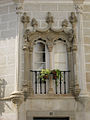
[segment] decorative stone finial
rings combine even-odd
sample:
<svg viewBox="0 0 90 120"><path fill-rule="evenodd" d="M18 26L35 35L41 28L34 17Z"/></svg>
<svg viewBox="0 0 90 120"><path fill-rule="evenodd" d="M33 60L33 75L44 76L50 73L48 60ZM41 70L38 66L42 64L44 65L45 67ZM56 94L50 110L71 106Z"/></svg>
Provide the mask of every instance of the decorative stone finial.
<svg viewBox="0 0 90 120"><path fill-rule="evenodd" d="M22 15L21 20L22 24L23 22L24 28L27 28L27 24L30 23L30 19L28 15L27 17L27 15L24 11L23 17Z"/></svg>
<svg viewBox="0 0 90 120"><path fill-rule="evenodd" d="M69 18L70 23L73 24L77 23L77 17L76 17L74 12L71 12L71 16Z"/></svg>
<svg viewBox="0 0 90 120"><path fill-rule="evenodd" d="M68 27L68 22L65 18L63 22L62 20L62 27Z"/></svg>
<svg viewBox="0 0 90 120"><path fill-rule="evenodd" d="M53 23L54 23L54 19L50 12L48 12L48 14L46 18L46 22L47 22L49 27L51 28Z"/></svg>
<svg viewBox="0 0 90 120"><path fill-rule="evenodd" d="M38 23L36 19L34 17L31 22L31 26L32 26L35 31L38 25Z"/></svg>

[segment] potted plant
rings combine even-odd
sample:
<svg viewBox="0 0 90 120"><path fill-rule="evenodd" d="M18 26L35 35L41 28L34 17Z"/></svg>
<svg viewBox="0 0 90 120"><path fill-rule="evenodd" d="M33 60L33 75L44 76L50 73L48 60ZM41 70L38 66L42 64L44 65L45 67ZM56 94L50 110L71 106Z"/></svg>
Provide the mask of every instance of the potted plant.
<svg viewBox="0 0 90 120"><path fill-rule="evenodd" d="M58 69L51 70L49 69L42 69L40 73L40 77L42 80L43 81L47 81L45 80L49 79L50 74L54 75L53 76L53 80L58 80L60 78L61 74L60 70Z"/></svg>
<svg viewBox="0 0 90 120"><path fill-rule="evenodd" d="M53 74L53 79L56 80L58 80L60 78L61 74L60 70L59 69L55 69L51 71L52 76Z"/></svg>
<svg viewBox="0 0 90 120"><path fill-rule="evenodd" d="M46 81L46 79L49 79L49 76L51 72L49 69L42 69L40 73L40 79L41 77L42 81Z"/></svg>

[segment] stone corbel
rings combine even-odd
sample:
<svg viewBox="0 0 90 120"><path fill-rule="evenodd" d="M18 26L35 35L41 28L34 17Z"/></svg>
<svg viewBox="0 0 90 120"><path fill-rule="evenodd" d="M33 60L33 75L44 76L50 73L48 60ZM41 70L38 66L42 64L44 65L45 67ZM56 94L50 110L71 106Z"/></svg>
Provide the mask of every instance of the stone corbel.
<svg viewBox="0 0 90 120"><path fill-rule="evenodd" d="M19 108L22 103L24 100L24 96L22 91L15 91L17 92L13 92L10 97L11 97L11 101Z"/></svg>

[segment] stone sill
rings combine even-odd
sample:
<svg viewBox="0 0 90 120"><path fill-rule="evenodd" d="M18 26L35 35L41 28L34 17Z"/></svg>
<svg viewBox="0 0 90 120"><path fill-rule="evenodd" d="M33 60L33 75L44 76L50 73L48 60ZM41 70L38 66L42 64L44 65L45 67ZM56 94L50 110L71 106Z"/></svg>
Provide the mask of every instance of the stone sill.
<svg viewBox="0 0 90 120"><path fill-rule="evenodd" d="M28 99L75 99L73 98L75 97L70 94L59 94L61 95L53 94L45 94L39 95L41 94L35 94L37 95L32 95L27 98Z"/></svg>

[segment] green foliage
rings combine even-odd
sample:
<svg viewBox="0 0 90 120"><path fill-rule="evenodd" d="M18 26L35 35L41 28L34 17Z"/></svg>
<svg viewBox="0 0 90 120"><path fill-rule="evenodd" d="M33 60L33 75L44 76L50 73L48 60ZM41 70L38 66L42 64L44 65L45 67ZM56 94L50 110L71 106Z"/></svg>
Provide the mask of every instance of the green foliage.
<svg viewBox="0 0 90 120"><path fill-rule="evenodd" d="M60 77L61 75L61 73L59 69L49 70L51 69L42 69L40 75L40 79L41 77L42 81L44 81L48 79L49 81L49 77L51 73L53 75L53 79L57 81Z"/></svg>
<svg viewBox="0 0 90 120"><path fill-rule="evenodd" d="M49 79L49 76L51 72L49 69L42 69L40 75L40 79L41 77L42 81L46 81L44 80Z"/></svg>

